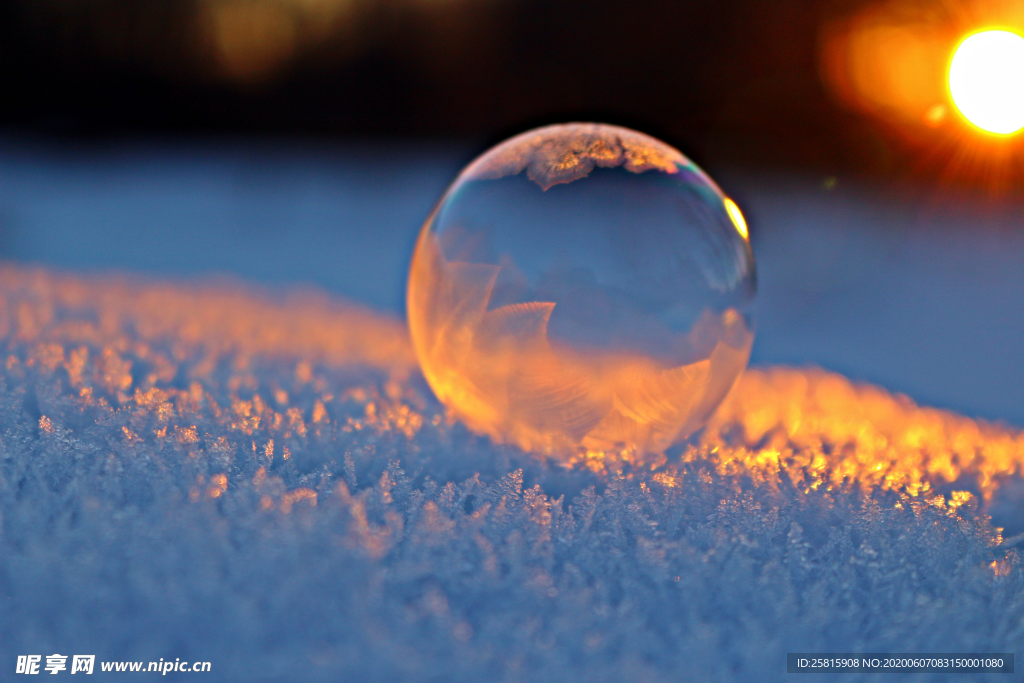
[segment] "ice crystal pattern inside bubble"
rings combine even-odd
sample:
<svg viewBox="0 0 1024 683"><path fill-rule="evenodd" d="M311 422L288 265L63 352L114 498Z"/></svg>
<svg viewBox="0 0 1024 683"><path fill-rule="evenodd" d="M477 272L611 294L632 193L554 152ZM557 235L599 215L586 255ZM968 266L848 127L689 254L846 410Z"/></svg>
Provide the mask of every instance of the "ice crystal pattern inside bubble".
<svg viewBox="0 0 1024 683"><path fill-rule="evenodd" d="M528 449L557 454L577 448L659 451L693 434L715 410L746 366L753 338L749 309L756 291L754 262L741 212L699 168L678 151L649 136L624 128L595 124L565 124L529 131L494 147L463 170L427 220L418 239L409 277L408 312L411 334L424 374L439 398L472 429Z"/></svg>

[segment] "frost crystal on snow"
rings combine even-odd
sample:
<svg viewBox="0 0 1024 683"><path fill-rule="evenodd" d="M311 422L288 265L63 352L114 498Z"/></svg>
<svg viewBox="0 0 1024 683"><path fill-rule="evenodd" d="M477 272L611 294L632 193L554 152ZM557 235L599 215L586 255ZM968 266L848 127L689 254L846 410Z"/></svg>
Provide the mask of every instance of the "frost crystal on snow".
<svg viewBox="0 0 1024 683"><path fill-rule="evenodd" d="M1024 640L1024 582L1018 553L1021 518L1009 514L1002 534L986 514L1000 505L1019 514L1024 439L1018 431L912 405L908 400L822 372L778 369L749 372L697 442L658 461L633 461L627 453L583 452L567 467L474 436L443 413L416 372L402 327L391 320L309 295L289 301L240 289L175 287L117 280L84 280L7 267L0 270L0 603L0 666L13 666L18 653L94 653L99 660L211 660L210 680L783 681L787 651L1015 651Z"/></svg>

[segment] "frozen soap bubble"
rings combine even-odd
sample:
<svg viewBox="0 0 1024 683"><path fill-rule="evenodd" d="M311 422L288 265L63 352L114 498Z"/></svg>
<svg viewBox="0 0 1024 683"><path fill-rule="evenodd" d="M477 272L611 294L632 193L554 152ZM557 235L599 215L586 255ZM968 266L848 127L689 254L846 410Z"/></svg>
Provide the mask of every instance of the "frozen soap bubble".
<svg viewBox="0 0 1024 683"><path fill-rule="evenodd" d="M753 338L750 311L756 290L755 266L742 213L695 164L669 145L633 130L601 124L564 124L532 130L501 143L472 162L451 185L421 229L411 267L406 301L411 334L423 372L439 399L474 430L525 448L561 456L581 448L658 452L694 433L720 404L746 366Z"/></svg>

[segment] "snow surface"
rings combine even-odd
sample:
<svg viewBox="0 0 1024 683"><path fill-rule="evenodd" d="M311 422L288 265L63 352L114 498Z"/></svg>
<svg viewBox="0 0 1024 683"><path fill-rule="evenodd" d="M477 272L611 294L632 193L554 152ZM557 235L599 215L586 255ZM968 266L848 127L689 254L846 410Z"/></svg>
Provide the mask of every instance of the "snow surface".
<svg viewBox="0 0 1024 683"><path fill-rule="evenodd" d="M225 283L188 287L115 279L82 279L8 266L0 268L0 333L5 345L0 387L0 679L12 678L17 654L95 654L98 660L208 660L212 673L177 676L214 681L787 681L786 652L1016 652L1019 668L1024 640L1024 579L1015 538L1005 541L986 515L1001 504L1007 527L1020 521L1024 436L1013 430L915 406L909 400L823 372L779 369L749 372L700 440L653 463L590 455L570 468L474 436L446 416L416 372L400 323L309 292L286 298ZM915 674L899 680L968 680L964 675ZM818 675L815 680L878 680L873 675ZM109 674L112 680L151 679L155 674ZM1011 680L995 673L971 680Z"/></svg>

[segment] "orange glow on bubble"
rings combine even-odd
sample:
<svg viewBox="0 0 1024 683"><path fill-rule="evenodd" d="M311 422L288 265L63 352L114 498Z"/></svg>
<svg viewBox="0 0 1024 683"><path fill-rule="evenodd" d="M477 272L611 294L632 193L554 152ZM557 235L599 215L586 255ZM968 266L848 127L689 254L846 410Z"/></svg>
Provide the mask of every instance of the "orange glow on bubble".
<svg viewBox="0 0 1024 683"><path fill-rule="evenodd" d="M699 428L731 388L747 362L754 337L740 314L732 308L716 315L706 310L690 334L695 338L721 339L705 359L672 368L638 353L590 351L549 342L547 324L555 304L551 302L516 303L487 311L497 267L446 261L433 233L424 229L417 245L409 280L409 320L423 371L439 399L473 429L497 440L552 454L572 452L578 445L586 449L636 448L640 451L660 451Z"/></svg>
<svg viewBox="0 0 1024 683"><path fill-rule="evenodd" d="M950 94L958 109L968 121L984 131L1000 135L1010 135L1024 128L1024 38L1012 32L1003 30L986 30L974 34L963 40L957 48L950 64L948 77Z"/></svg>

